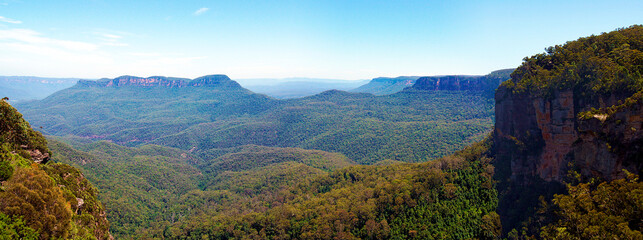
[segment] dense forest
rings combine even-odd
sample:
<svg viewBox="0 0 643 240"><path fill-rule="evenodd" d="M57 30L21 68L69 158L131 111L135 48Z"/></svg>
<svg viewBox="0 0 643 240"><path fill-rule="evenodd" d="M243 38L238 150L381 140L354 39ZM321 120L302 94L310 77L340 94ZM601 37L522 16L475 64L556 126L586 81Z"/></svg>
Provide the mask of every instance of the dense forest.
<svg viewBox="0 0 643 240"><path fill-rule="evenodd" d="M216 79L223 83L212 85L193 85L182 79L162 78L150 78L145 81L160 80L159 86L142 86L138 83L119 85L110 82L144 81L128 76L110 80L82 81L74 87L56 93L41 101L19 104L18 107L35 126L41 127L45 134L61 136L77 136L94 140L108 140L127 146L140 146L146 144L155 144L193 151L203 157L224 148L238 147L248 144L275 147L293 147L338 152L361 164L371 164L383 160L393 160L406 162L421 162L447 155L472 143L480 140L488 133L493 122L493 99L482 91L442 91L410 89L394 94L382 96L333 90L305 98L285 100L278 100L250 92L224 76L217 75L202 77ZM509 79L508 71L498 78Z"/></svg>
<svg viewBox="0 0 643 240"><path fill-rule="evenodd" d="M274 238L321 239L343 238L402 239L416 236L421 239L442 239L450 236L486 238L500 234L499 216L494 212L497 200L492 178L493 170L488 155L491 141L487 140L449 157L421 164L396 163L392 162L377 166L357 166L342 154L292 148L274 148L250 145L218 152L211 161L203 161L198 157L177 149L150 145L138 148L129 148L106 142L90 143L75 149L59 141L49 140L56 161L68 162L88 173L87 177L106 193L102 196L113 224L112 233L121 238L223 239L244 237L258 239Z"/></svg>
<svg viewBox="0 0 643 240"><path fill-rule="evenodd" d="M54 153L52 158L56 161L68 163L82 170L86 175L102 192L101 197L106 206L108 216L112 223L112 233L118 237L138 238L148 236L149 232L157 234L170 224L192 214L209 201L207 196L221 195L238 199L248 194L261 196L277 190L282 186L289 185L354 164L343 155L315 150L308 150L292 148L273 148L257 146L247 146L223 150L210 161L204 161L197 156L178 149L152 145L135 148L125 147L104 141L81 145L76 149L62 142L50 138L49 145Z"/></svg>

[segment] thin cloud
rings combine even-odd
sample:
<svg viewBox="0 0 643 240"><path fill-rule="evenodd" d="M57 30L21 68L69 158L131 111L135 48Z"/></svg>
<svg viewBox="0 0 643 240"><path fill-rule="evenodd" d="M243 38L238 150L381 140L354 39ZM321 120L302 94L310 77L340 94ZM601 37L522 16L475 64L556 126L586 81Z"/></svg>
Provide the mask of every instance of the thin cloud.
<svg viewBox="0 0 643 240"><path fill-rule="evenodd" d="M120 39L123 37L118 35L106 33L102 33L101 35L106 38L113 39Z"/></svg>
<svg viewBox="0 0 643 240"><path fill-rule="evenodd" d="M114 34L112 33L98 32L94 32L94 33L98 38L101 42L100 44L102 45L109 46L113 46L120 47L129 46L129 44L121 42L120 41L123 37L124 36Z"/></svg>
<svg viewBox="0 0 643 240"><path fill-rule="evenodd" d="M139 57L158 57L163 55L157 52L129 52L128 55Z"/></svg>
<svg viewBox="0 0 643 240"><path fill-rule="evenodd" d="M0 22L2 22L14 24L20 24L23 22L21 21L12 19L1 16L0 17Z"/></svg>
<svg viewBox="0 0 643 240"><path fill-rule="evenodd" d="M201 8L197 10L193 13L196 16L198 16L203 14L209 10L209 8L208 8L202 7L204 8Z"/></svg>
<svg viewBox="0 0 643 240"><path fill-rule="evenodd" d="M28 29L8 29L6 30L0 30L0 42L18 43L27 45L51 48L58 48L75 51L92 51L97 49L97 46L94 44L84 42L64 40L50 38L42 36L41 34L35 31Z"/></svg>

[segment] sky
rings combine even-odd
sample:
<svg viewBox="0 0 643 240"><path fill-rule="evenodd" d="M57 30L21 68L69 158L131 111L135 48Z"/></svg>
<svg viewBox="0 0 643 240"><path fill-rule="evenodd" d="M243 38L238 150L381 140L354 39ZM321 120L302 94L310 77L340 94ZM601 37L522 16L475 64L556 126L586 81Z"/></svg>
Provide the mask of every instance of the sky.
<svg viewBox="0 0 643 240"><path fill-rule="evenodd" d="M543 52L546 47L636 24L643 24L643 1L542 0L538 1L362 1L342 0L256 1L234 0L217 1L99 0L62 0L58 1L0 0L0 76L19 76L98 78L112 78L123 75L148 76L167 76L193 78L211 74L225 74L234 79L304 77L354 80L382 77L460 74L479 75L500 69L518 67L524 57Z"/></svg>

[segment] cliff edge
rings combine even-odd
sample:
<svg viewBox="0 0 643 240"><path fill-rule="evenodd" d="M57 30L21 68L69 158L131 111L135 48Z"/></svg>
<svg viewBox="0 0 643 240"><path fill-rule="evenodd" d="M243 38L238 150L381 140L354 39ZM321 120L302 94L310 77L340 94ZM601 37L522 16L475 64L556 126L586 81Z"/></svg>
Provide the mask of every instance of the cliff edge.
<svg viewBox="0 0 643 240"><path fill-rule="evenodd" d="M505 216L520 216L519 212L533 212L536 207L539 195L550 196L561 191L565 183L576 180L584 181L595 179L608 181L625 177L627 172L641 174L643 158L643 77L643 26L634 26L596 36L591 36L546 49L545 53L526 58L521 66L511 74L511 79L500 86L495 94L496 106L496 121L493 135L496 160L496 176L501 197L499 211L504 216L503 227L515 227L516 220Z"/></svg>

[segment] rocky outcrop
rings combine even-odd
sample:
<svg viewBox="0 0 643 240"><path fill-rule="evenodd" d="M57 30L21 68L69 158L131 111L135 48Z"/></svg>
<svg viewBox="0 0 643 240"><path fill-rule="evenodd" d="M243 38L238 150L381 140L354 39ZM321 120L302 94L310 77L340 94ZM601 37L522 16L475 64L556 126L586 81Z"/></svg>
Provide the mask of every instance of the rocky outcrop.
<svg viewBox="0 0 643 240"><path fill-rule="evenodd" d="M625 170L632 173L640 174L642 170L643 150L643 103L639 100L633 103L615 107L617 110L612 113L587 113L587 118L579 120L578 127L578 137L572 146L570 156L582 176L612 180L625 177Z"/></svg>
<svg viewBox="0 0 643 240"><path fill-rule="evenodd" d="M588 111L594 107L606 106L625 100L614 95L599 97L595 104L586 103L584 99L575 96L574 91L556 91L550 99L526 94L515 93L505 87L500 87L496 94L496 122L494 136L496 143L496 155L498 159L508 159L511 171L511 179L518 182L534 177L549 181L562 182L571 168L579 171L586 178L597 177L609 180L623 176L623 169L636 173L640 172L640 144L643 139L643 131L639 131L641 127L641 106L640 102L611 115L600 114L588 119L579 119L577 114Z"/></svg>
<svg viewBox="0 0 643 240"><path fill-rule="evenodd" d="M550 199L555 194L563 193L566 182L577 180L569 177L570 170L578 172L582 180L588 180L592 178L611 180L624 177L624 170L638 174L642 171L641 161L643 157L643 101L638 101L609 113L605 112L589 113L591 109L618 103L624 97L615 95L599 97L590 102L580 94L571 90L554 92L550 98L516 92L501 85L496 92L496 122L494 132L495 165L498 190L500 194L498 212L501 216L503 227L509 230L520 227L531 217L535 215L540 205L539 198ZM587 116L579 119L583 113ZM540 229L536 223L534 229Z"/></svg>
<svg viewBox="0 0 643 240"><path fill-rule="evenodd" d="M50 153L48 152L42 152L38 149L32 149L27 145L21 145L20 147L25 151L31 156L31 160L35 161L33 162L44 164L48 162L50 158Z"/></svg>
<svg viewBox="0 0 643 240"><path fill-rule="evenodd" d="M169 87L173 88L190 87L235 87L242 88L239 84L225 75L208 75L191 80L184 78L174 78L159 76L154 76L145 78L133 76L123 76L112 79L101 79L96 81L90 80L79 80L76 86L89 87L120 87L129 86L152 87Z"/></svg>

